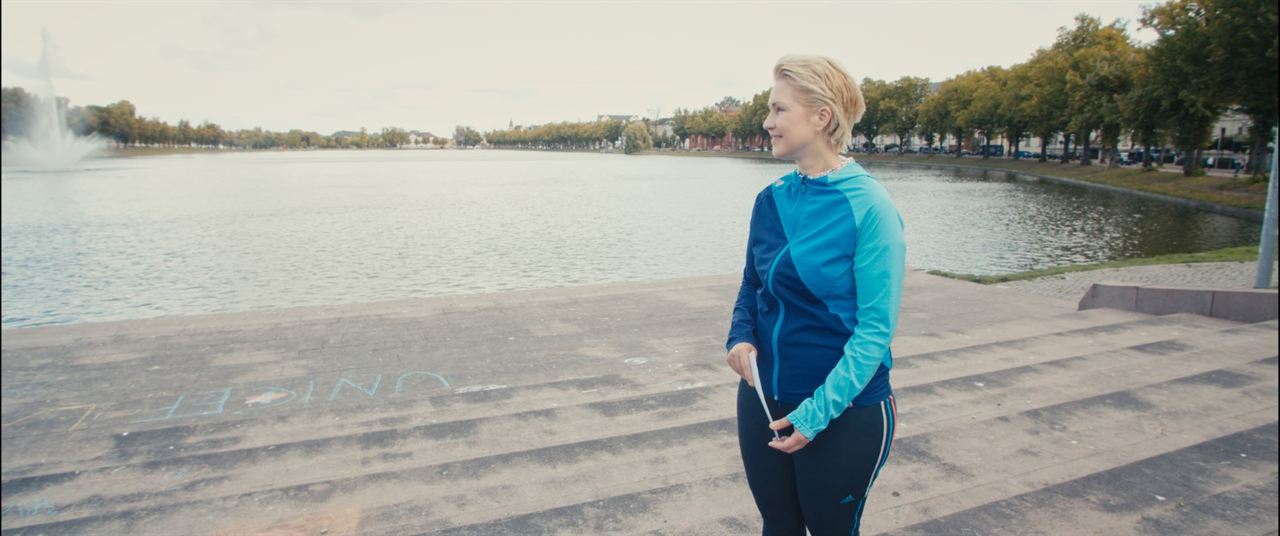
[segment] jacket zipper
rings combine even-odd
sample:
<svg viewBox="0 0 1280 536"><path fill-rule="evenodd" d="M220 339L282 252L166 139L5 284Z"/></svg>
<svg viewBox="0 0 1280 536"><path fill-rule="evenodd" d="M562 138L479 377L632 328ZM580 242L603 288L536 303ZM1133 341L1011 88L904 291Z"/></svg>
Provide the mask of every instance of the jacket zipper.
<svg viewBox="0 0 1280 536"><path fill-rule="evenodd" d="M773 287L773 280L775 271L778 264L783 255L789 250L790 244L788 243L775 257L770 267L767 279L769 292L773 295L779 306L779 312L777 321L774 328L771 342L773 358L773 375L772 382L774 399L778 401L778 372L779 368L778 337L783 320L785 316L785 304L778 296Z"/></svg>
<svg viewBox="0 0 1280 536"><path fill-rule="evenodd" d="M779 315L774 328L772 340L773 368L772 382L774 399L779 400L778 382L780 366L780 358L778 348L778 336L785 317L785 303L773 289L773 280L777 265L784 254L790 250L790 240L788 236L788 242L776 256L771 265L768 276L768 289L778 303L779 307ZM807 189L807 184L809 179L801 178L801 191L793 207L791 218L792 222L791 229L794 234L796 231L797 213Z"/></svg>

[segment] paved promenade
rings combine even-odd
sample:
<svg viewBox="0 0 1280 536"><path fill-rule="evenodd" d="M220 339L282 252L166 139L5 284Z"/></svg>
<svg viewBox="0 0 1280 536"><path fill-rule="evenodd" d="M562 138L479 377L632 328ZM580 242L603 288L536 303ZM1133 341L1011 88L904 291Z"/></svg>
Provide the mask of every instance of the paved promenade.
<svg viewBox="0 0 1280 536"><path fill-rule="evenodd" d="M4 331L2 354L3 535L67 534L204 535L605 534L730 535L759 533L760 523L741 471L733 407L739 382L723 363L723 340L738 278L706 277ZM893 451L865 509L864 534L1274 534L1277 529L1277 322L1244 324L1186 314L1154 316L1104 309L1077 311L1071 301L912 272L908 274L893 379L899 412Z"/></svg>
<svg viewBox="0 0 1280 536"><path fill-rule="evenodd" d="M1154 285L1195 288L1230 289L1252 289L1256 271L1256 262L1221 262L1209 263L1177 264L1142 266L1074 272L1026 280L1002 283L996 286L1059 299L1078 301L1094 283L1110 281L1149 285ZM1275 288L1280 271L1273 267L1270 287Z"/></svg>

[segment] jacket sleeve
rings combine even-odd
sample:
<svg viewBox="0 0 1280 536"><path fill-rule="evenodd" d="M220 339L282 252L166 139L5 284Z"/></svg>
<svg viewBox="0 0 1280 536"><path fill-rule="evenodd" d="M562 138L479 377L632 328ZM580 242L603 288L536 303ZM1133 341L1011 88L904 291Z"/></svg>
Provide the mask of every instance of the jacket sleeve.
<svg viewBox="0 0 1280 536"><path fill-rule="evenodd" d="M873 200L857 226L853 263L856 295L856 323L852 335L843 348L843 356L821 385L788 416L795 429L811 441L826 428L830 421L838 417L864 388L886 358L896 327L905 272L905 248L902 218L887 196Z"/></svg>
<svg viewBox="0 0 1280 536"><path fill-rule="evenodd" d="M746 258L742 281L733 310L731 323L726 344L726 351L730 351L737 343L746 342L758 347L756 328L756 315L757 311L756 296L757 290L761 288L761 282L755 267L751 235L750 231L748 237ZM752 209L751 224L754 225L756 208ZM759 198L755 206L759 207Z"/></svg>

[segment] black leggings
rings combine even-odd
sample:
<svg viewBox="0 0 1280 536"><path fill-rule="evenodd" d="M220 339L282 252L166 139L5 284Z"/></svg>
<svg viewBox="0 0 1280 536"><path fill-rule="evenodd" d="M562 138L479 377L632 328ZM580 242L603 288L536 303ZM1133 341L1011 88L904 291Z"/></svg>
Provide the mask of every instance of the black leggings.
<svg viewBox="0 0 1280 536"><path fill-rule="evenodd" d="M786 454L767 445L773 436L768 427L768 420L754 388L740 381L737 406L739 444L750 489L763 519L763 534L767 536L805 535L806 526L813 536L842 535L857 535L863 508L872 485L888 457L892 442L896 409L892 395L877 405L848 408L811 442L794 454ZM769 409L775 419L783 418L797 406L769 399ZM781 435L793 433L788 428Z"/></svg>

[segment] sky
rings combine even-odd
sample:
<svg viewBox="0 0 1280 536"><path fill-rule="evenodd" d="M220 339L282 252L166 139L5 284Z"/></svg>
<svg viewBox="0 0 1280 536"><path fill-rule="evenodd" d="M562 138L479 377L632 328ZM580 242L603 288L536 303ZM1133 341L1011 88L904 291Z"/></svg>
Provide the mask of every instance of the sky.
<svg viewBox="0 0 1280 536"><path fill-rule="evenodd" d="M1072 25L1075 14L1088 13L1105 21L1125 20L1134 38L1145 43L1154 37L1137 26L1145 1L1006 1L720 2L378 2L72 2L0 1L0 75L4 86L39 87L43 28L56 45L53 79L57 93L77 105L103 105L127 99L144 115L176 124L179 119L214 122L226 129L255 128L280 131L296 128L323 133L392 126L450 136L458 124L484 131L552 122L594 120L599 113L667 117L677 108L698 109L730 95L744 100L772 86L771 66L787 53L821 54L838 59L856 79L919 76L938 81L987 65L1013 66L1054 41L1059 27Z"/></svg>

